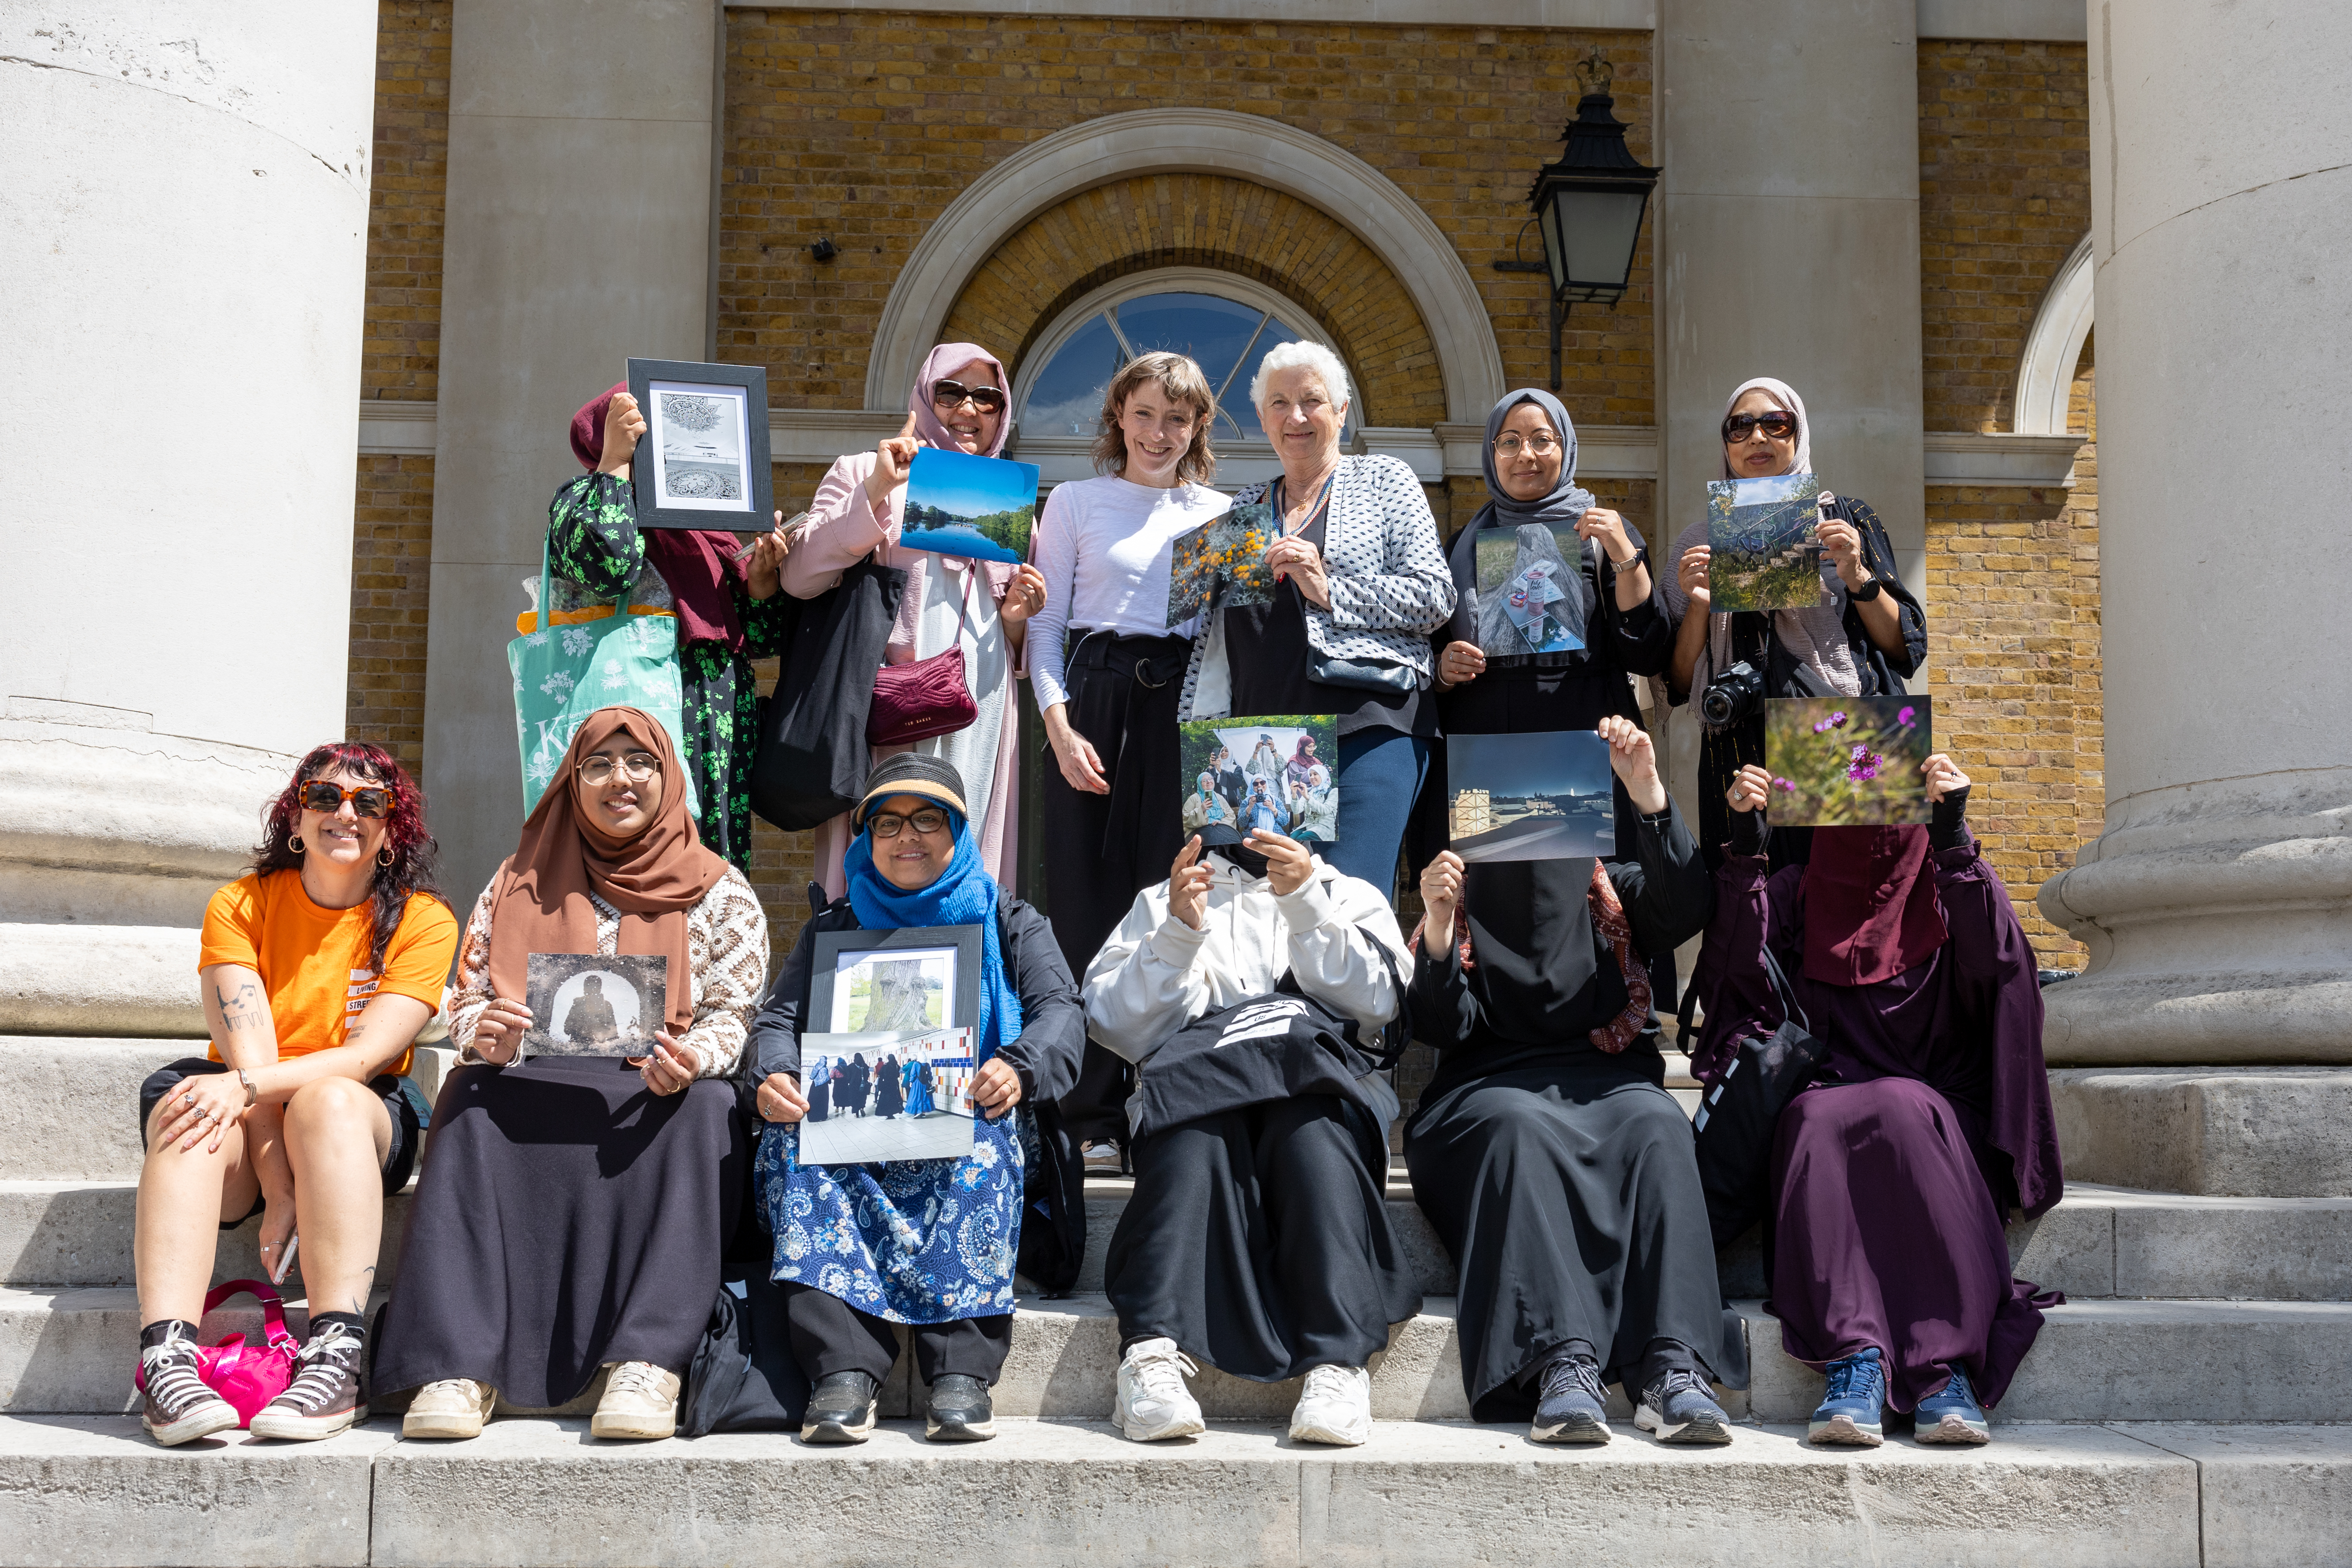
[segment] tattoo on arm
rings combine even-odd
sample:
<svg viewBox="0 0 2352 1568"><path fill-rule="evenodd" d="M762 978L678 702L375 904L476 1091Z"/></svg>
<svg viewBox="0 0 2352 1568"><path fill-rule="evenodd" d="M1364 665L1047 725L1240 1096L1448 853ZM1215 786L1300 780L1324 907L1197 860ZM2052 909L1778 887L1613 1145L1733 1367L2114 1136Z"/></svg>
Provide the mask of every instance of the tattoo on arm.
<svg viewBox="0 0 2352 1568"><path fill-rule="evenodd" d="M226 1026L231 1032L245 1028L260 1029L267 1020L257 1008L258 989L254 982L246 981L233 994L224 987L215 986L215 995Z"/></svg>

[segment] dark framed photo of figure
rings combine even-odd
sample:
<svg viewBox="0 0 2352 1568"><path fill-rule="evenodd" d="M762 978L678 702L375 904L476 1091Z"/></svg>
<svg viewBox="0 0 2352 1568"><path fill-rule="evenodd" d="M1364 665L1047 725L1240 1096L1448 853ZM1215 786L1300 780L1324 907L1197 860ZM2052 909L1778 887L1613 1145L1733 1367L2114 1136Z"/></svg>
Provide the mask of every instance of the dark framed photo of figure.
<svg viewBox="0 0 2352 1568"><path fill-rule="evenodd" d="M633 459L632 475L636 517L640 527L765 532L772 524L773 508L766 380L764 368L630 358L625 364L628 388L648 424Z"/></svg>
<svg viewBox="0 0 2352 1568"><path fill-rule="evenodd" d="M533 1018L522 1043L531 1056L640 1057L652 1052L655 1034L667 1025L667 955L611 955L532 952L527 956L525 1004Z"/></svg>

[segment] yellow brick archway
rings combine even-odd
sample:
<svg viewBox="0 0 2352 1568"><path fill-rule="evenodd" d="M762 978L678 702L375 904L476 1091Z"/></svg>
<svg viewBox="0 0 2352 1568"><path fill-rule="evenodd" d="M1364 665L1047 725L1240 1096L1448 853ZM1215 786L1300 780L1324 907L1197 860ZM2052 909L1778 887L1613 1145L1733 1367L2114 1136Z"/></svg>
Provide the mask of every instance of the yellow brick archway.
<svg viewBox="0 0 2352 1568"><path fill-rule="evenodd" d="M1384 426L1426 427L1446 419L1445 395L1434 343L1402 282L1369 246L1329 216L1295 196L1228 175L1180 174L1131 176L1079 193L1045 211L1000 245L965 285L949 315L942 339L981 342L1001 354L1013 374L1062 312L1087 292L1121 277L1166 266L1193 266L1236 273L1280 292L1330 338L1360 381L1358 419Z"/></svg>

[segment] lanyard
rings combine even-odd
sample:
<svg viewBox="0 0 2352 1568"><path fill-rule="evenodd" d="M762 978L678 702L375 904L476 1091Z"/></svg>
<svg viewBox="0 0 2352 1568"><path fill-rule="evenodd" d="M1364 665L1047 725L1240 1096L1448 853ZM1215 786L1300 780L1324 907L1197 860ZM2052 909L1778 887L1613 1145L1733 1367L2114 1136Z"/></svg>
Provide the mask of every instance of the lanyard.
<svg viewBox="0 0 2352 1568"><path fill-rule="evenodd" d="M1296 537L1313 525L1327 510L1337 471L1336 467L1331 476L1328 477L1315 504L1295 528L1284 522L1282 529L1282 538ZM1286 515L1286 488L1285 479L1277 479L1274 486L1275 503L1278 517Z"/></svg>

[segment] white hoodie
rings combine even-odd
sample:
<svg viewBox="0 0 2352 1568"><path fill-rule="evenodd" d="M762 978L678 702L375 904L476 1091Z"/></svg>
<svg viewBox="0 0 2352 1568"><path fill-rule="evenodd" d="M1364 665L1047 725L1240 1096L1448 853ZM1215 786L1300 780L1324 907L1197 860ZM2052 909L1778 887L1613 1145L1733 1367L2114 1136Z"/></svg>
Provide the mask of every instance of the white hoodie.
<svg viewBox="0 0 2352 1568"><path fill-rule="evenodd" d="M1269 992L1287 970L1304 993L1356 1019L1365 1042L1399 1010L1400 998L1374 942L1388 949L1400 976L1410 977L1412 963L1392 909L1370 883L1339 874L1317 858L1308 881L1289 896L1276 896L1266 879L1249 877L1212 855L1213 875L1200 931L1170 914L1166 880L1139 892L1127 917L1089 964L1083 989L1090 1038L1129 1060L1139 1063L1188 1023L1213 1010Z"/></svg>

